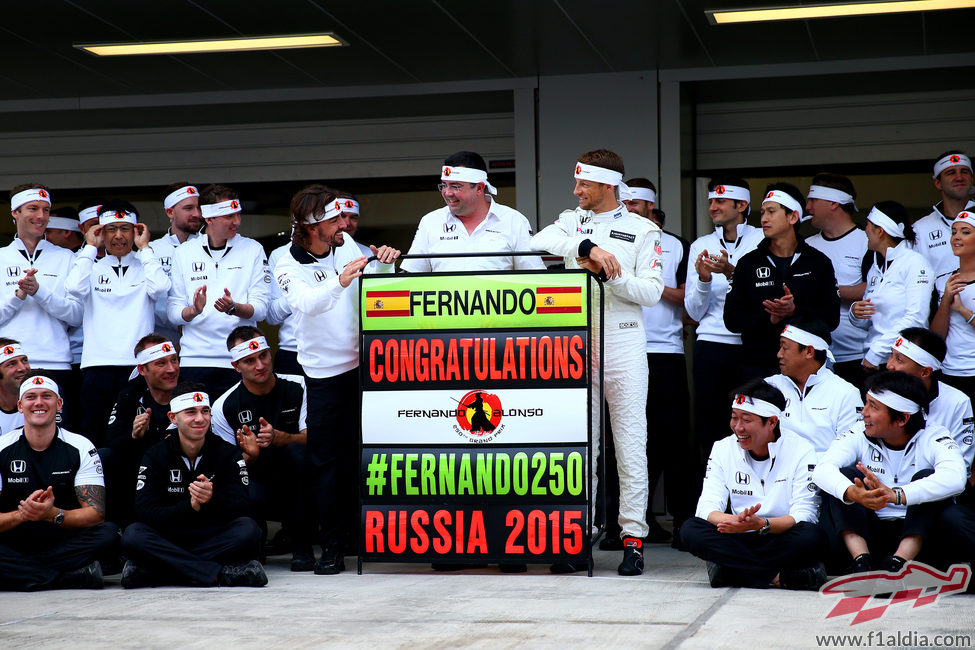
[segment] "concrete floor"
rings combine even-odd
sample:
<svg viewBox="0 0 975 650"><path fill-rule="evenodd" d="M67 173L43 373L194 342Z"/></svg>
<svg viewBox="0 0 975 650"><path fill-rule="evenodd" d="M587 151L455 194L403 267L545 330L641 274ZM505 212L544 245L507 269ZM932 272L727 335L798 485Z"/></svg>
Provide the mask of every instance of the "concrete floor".
<svg viewBox="0 0 975 650"><path fill-rule="evenodd" d="M224 589L155 588L130 591L120 589L118 575L106 579L106 590L0 594L0 648L224 648L413 647L434 648L531 646L535 647L684 648L815 648L821 634L913 634L906 646L924 644L917 635L951 634L969 634L968 646L956 642L955 647L975 647L975 596L952 596L913 610L910 603L893 605L880 621L850 626L850 617L824 619L837 600L814 593L773 590L710 589L702 561L664 545L647 545L645 575L626 579L615 574L620 553L596 551L595 575L551 576L546 566L530 566L528 574L502 575L494 567L446 574L432 572L428 565L366 564L363 575L356 575L354 559L347 559L348 572L335 576L290 573L286 556L271 558L266 566L270 584L264 589Z"/></svg>

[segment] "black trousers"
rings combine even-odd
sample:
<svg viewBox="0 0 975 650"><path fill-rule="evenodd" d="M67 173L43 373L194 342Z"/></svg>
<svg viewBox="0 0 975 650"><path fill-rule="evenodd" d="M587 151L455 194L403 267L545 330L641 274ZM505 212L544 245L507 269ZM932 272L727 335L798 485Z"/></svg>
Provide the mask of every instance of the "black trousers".
<svg viewBox="0 0 975 650"><path fill-rule="evenodd" d="M940 568L945 569L953 564L962 562L975 563L975 511L965 505L953 503L944 508L939 517L931 534L931 542L930 546L934 551L933 556L934 564Z"/></svg>
<svg viewBox="0 0 975 650"><path fill-rule="evenodd" d="M250 468L249 494L260 522L281 521L288 532L293 544L293 551L311 550L316 520L310 492L308 455L306 445L294 443L281 447L269 447L262 449L256 464Z"/></svg>
<svg viewBox="0 0 975 650"><path fill-rule="evenodd" d="M775 576L783 569L810 567L823 559L828 545L827 535L818 525L808 522L798 522L788 530L780 534L759 535L755 533L723 533L718 531L716 526L705 519L694 517L682 524L680 532L681 540L687 550L696 556L719 565L724 569L722 574L730 586L757 588L767 588Z"/></svg>
<svg viewBox="0 0 975 650"><path fill-rule="evenodd" d="M303 369L297 360L297 352L279 348L275 354L274 359L274 371L279 374L288 374L300 376L304 374Z"/></svg>
<svg viewBox="0 0 975 650"><path fill-rule="evenodd" d="M832 369L835 374L851 384L858 388L862 388L865 377L864 370L862 364L862 359L835 363Z"/></svg>
<svg viewBox="0 0 975 650"><path fill-rule="evenodd" d="M240 375L234 368L190 367L181 367L180 372L180 380L203 383L207 388L207 392L212 404L220 396L235 385L240 379Z"/></svg>
<svg viewBox="0 0 975 650"><path fill-rule="evenodd" d="M960 376L948 375L942 372L941 380L964 393L975 403L975 376Z"/></svg>
<svg viewBox="0 0 975 650"><path fill-rule="evenodd" d="M151 572L158 583L185 584L212 586L216 584L222 565L245 563L260 558L261 530L251 517L239 517L222 526L183 530L177 533L171 532L164 535L149 525L141 522L130 524L122 534L122 548L125 555L139 566Z"/></svg>
<svg viewBox="0 0 975 650"><path fill-rule="evenodd" d="M345 543L345 538L356 531L358 519L358 479L359 475L358 430L360 399L357 368L339 375L323 379L306 378L308 411L307 415L310 476L323 547L331 543Z"/></svg>
<svg viewBox="0 0 975 650"><path fill-rule="evenodd" d="M823 492L823 509L828 508L834 526L838 532L850 531L860 536L865 540L872 555L877 556L893 554L904 537L916 535L922 538L922 543L928 536L941 513L950 503L950 499L913 505L908 505L904 518L880 519L875 512L857 503L847 504L827 493ZM851 480L858 478L862 479L864 475L854 467L841 468L842 473ZM912 476L912 482L934 473L930 468L916 473Z"/></svg>
<svg viewBox="0 0 975 650"><path fill-rule="evenodd" d="M100 558L108 556L117 551L119 540L119 528L114 523L106 522L82 529L70 530L61 528L46 522L28 522L0 535L0 589L8 590L31 591L56 587L57 580L63 573L81 568Z"/></svg>
<svg viewBox="0 0 975 650"><path fill-rule="evenodd" d="M742 384L741 368L743 363L742 346L697 340L695 341L693 367L695 427L699 479L703 480L705 464L714 442L728 435L731 409L731 391Z"/></svg>
<svg viewBox="0 0 975 650"><path fill-rule="evenodd" d="M92 366L81 370L82 381L80 394L83 406L81 414L81 428L77 432L88 438L97 447L104 445L110 414L120 392L129 381L133 366Z"/></svg>

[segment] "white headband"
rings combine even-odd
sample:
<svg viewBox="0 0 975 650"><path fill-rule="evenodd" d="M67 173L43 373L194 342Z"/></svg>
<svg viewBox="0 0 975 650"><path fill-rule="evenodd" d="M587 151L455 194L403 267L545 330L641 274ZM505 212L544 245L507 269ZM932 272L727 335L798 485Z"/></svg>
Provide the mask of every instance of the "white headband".
<svg viewBox="0 0 975 650"><path fill-rule="evenodd" d="M972 212L966 211L962 211L957 214L955 218L952 222L952 226L956 223L960 223L971 224L975 225L975 216Z"/></svg>
<svg viewBox="0 0 975 650"><path fill-rule="evenodd" d="M946 169L955 166L965 166L972 170L972 164L970 158L963 154L950 154L938 160L933 167L933 178L937 179L942 172Z"/></svg>
<svg viewBox="0 0 975 650"><path fill-rule="evenodd" d="M233 199L216 203L201 206L202 215L205 219L210 218L232 215L241 212L240 201Z"/></svg>
<svg viewBox="0 0 975 650"><path fill-rule="evenodd" d="M22 191L14 195L11 199L11 210L15 210L27 203L33 201L41 201L51 205L51 201L49 193L45 190L41 188L31 188Z"/></svg>
<svg viewBox="0 0 975 650"><path fill-rule="evenodd" d="M98 205L96 206L92 206L83 210L79 211L79 223L83 223L89 220L98 218L98 212L102 207Z"/></svg>
<svg viewBox="0 0 975 650"><path fill-rule="evenodd" d="M109 211L99 214L99 225L106 225L112 223L124 223L137 224L137 215L131 212L118 210L120 211Z"/></svg>
<svg viewBox="0 0 975 650"><path fill-rule="evenodd" d="M238 361L243 358L270 348L264 336L259 336L242 342L229 349L233 361Z"/></svg>
<svg viewBox="0 0 975 650"><path fill-rule="evenodd" d="M170 412L177 413L190 408L204 406L209 407L210 403L208 394L204 392L192 392L182 394L172 398L169 405Z"/></svg>
<svg viewBox="0 0 975 650"><path fill-rule="evenodd" d="M341 204L341 211L344 213L349 213L359 215L360 213L360 205L358 201L348 198L341 198L335 200Z"/></svg>
<svg viewBox="0 0 975 650"><path fill-rule="evenodd" d="M34 389L45 389L50 390L60 397L59 387L53 380L45 376L39 375L25 380L20 387L19 396L22 399L25 393Z"/></svg>
<svg viewBox="0 0 975 650"><path fill-rule="evenodd" d="M750 202L750 191L744 187L731 185L718 185L708 192L708 199L725 199L740 200Z"/></svg>
<svg viewBox="0 0 975 650"><path fill-rule="evenodd" d="M803 211L803 207L790 195L780 190L773 190L766 194L762 202L763 205L768 202L777 202L782 205L788 210L798 212L801 218Z"/></svg>
<svg viewBox="0 0 975 650"><path fill-rule="evenodd" d="M773 404L766 401L741 394L737 394L733 401L732 408L744 411L762 417L768 417L775 416L781 418L781 410Z"/></svg>
<svg viewBox="0 0 975 650"><path fill-rule="evenodd" d="M915 402L904 397L889 390L883 390L878 393L870 389L866 394L870 396L896 411L911 414L917 413L920 409L920 405Z"/></svg>
<svg viewBox="0 0 975 650"><path fill-rule="evenodd" d="M921 347L906 339L901 336L895 342L892 349L894 349L923 367L930 367L935 371L942 370L942 363L935 357Z"/></svg>
<svg viewBox="0 0 975 650"><path fill-rule="evenodd" d="M305 216L302 223L309 224L315 224L325 220L329 220L339 216L344 212L343 200L339 199L335 199L325 206L324 212L319 214L311 213Z"/></svg>
<svg viewBox="0 0 975 650"><path fill-rule="evenodd" d="M487 172L474 168L462 167L442 166L441 181L456 181L474 183L484 183L488 192L493 195L497 195L497 189L487 181Z"/></svg>
<svg viewBox="0 0 975 650"><path fill-rule="evenodd" d="M621 173L600 167L577 162L574 171L574 178L581 180L591 181L616 186L623 186Z"/></svg>
<svg viewBox="0 0 975 650"><path fill-rule="evenodd" d="M172 355L176 354L175 346L169 341L165 341L146 348L140 351L136 356L137 365L145 365L153 361Z"/></svg>
<svg viewBox="0 0 975 650"><path fill-rule="evenodd" d="M804 346L811 346L816 350L825 350L827 353L827 358L835 363L835 359L831 352L827 343L824 339L812 333L792 325L787 325L782 332L781 336Z"/></svg>
<svg viewBox="0 0 975 650"><path fill-rule="evenodd" d="M53 216L49 218L47 229L56 229L67 230L76 232L80 232L79 221L65 217Z"/></svg>
<svg viewBox="0 0 975 650"><path fill-rule="evenodd" d="M886 214L874 207L873 207L867 217L868 221L879 227L893 237L901 239L905 238L903 224L898 224Z"/></svg>
<svg viewBox="0 0 975 650"><path fill-rule="evenodd" d="M648 188L628 186L628 188L631 200L634 199L650 202L656 202L656 195L654 191Z"/></svg>
<svg viewBox="0 0 975 650"><path fill-rule="evenodd" d="M838 203L842 205L854 204L854 199L852 195L839 189L816 185L811 185L806 198L815 199L819 199ZM854 211L857 211L855 204Z"/></svg>
<svg viewBox="0 0 975 650"><path fill-rule="evenodd" d="M185 186L169 194L164 200L164 207L167 211L172 208L184 199L192 197L199 197L198 189L194 186Z"/></svg>
<svg viewBox="0 0 975 650"><path fill-rule="evenodd" d="M6 362L8 360L21 356L26 356L26 353L23 348L19 343L14 343L3 346L0 350L0 363Z"/></svg>

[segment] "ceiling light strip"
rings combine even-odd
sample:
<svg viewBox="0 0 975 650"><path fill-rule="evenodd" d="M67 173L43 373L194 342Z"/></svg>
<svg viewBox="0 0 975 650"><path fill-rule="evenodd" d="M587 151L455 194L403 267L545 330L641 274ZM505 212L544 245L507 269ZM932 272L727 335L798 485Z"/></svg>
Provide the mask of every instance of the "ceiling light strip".
<svg viewBox="0 0 975 650"><path fill-rule="evenodd" d="M252 37L182 41L169 41L138 43L92 44L75 44L74 47L98 56L164 55L289 49L339 46L346 45L332 33L301 35Z"/></svg>
<svg viewBox="0 0 975 650"><path fill-rule="evenodd" d="M843 3L734 10L709 10L705 12L711 24L731 24L740 23L841 17L945 10L971 8L975 7L975 0L903 0L889 1Z"/></svg>

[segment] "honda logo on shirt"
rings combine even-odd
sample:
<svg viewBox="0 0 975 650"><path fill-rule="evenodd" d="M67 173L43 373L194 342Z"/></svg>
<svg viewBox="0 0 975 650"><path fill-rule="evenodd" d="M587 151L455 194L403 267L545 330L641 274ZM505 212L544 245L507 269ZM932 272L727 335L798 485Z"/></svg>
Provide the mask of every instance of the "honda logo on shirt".
<svg viewBox="0 0 975 650"><path fill-rule="evenodd" d="M880 452L879 451L875 449L871 449L871 461L874 462L879 462L882 460L882 456Z"/></svg>
<svg viewBox="0 0 975 650"><path fill-rule="evenodd" d="M9 266L7 269L8 277L16 277L20 275L21 271L20 267L16 266Z"/></svg>
<svg viewBox="0 0 975 650"><path fill-rule="evenodd" d="M109 276L105 275L100 275L98 278L98 284L103 285L109 284L111 283L111 279Z"/></svg>
<svg viewBox="0 0 975 650"><path fill-rule="evenodd" d="M323 282L326 278L326 274L323 270L319 270L315 272L314 276L316 281L319 282Z"/></svg>
<svg viewBox="0 0 975 650"><path fill-rule="evenodd" d="M456 224L444 224L443 229L445 233L450 233L455 231L456 229Z"/></svg>
<svg viewBox="0 0 975 650"><path fill-rule="evenodd" d="M170 483L181 483L181 470L174 470L170 469Z"/></svg>
<svg viewBox="0 0 975 650"><path fill-rule="evenodd" d="M756 269L756 274L759 279L765 279L770 277L771 271L770 267L760 267Z"/></svg>
<svg viewBox="0 0 975 650"><path fill-rule="evenodd" d="M245 410L238 413L238 418L241 424L245 424L253 420L252 413L250 410Z"/></svg>
<svg viewBox="0 0 975 650"><path fill-rule="evenodd" d="M929 233L929 237L933 242L942 238L943 234L940 230L934 230L936 231L932 231Z"/></svg>
<svg viewBox="0 0 975 650"><path fill-rule="evenodd" d="M170 257L160 257L159 260L160 264L165 267L171 267L172 262L172 258Z"/></svg>
<svg viewBox="0 0 975 650"><path fill-rule="evenodd" d="M12 460L10 465L11 473L24 473L26 470L26 462L23 460Z"/></svg>
<svg viewBox="0 0 975 650"><path fill-rule="evenodd" d="M742 472L736 472L736 483L740 485L748 485L750 482L750 478L749 474Z"/></svg>
<svg viewBox="0 0 975 650"><path fill-rule="evenodd" d="M192 265L192 271L195 272L200 272L204 271L205 267L205 263L203 262L194 262Z"/></svg>

